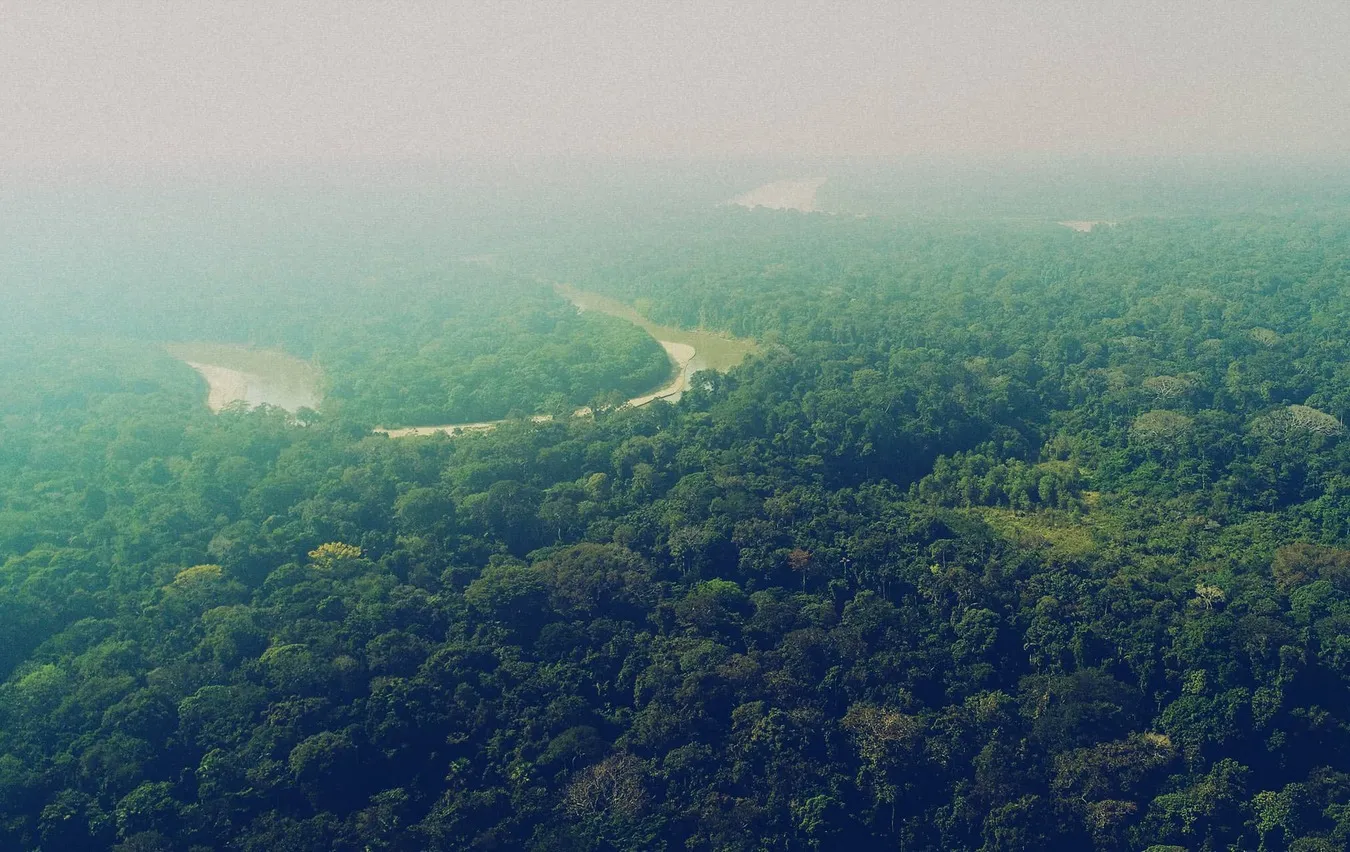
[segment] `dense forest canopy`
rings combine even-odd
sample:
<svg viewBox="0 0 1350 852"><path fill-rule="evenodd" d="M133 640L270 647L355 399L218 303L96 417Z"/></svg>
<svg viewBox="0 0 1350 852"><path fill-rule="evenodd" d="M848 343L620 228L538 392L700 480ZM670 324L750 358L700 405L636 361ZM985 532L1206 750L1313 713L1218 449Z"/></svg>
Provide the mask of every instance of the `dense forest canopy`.
<svg viewBox="0 0 1350 852"><path fill-rule="evenodd" d="M582 216L542 204L512 227L425 194L362 231L358 204L340 215L273 205L226 234L207 226L152 255L163 227L146 214L76 232L83 255L51 220L27 215L0 259L15 326L0 353L0 847L31 850L862 849L1343 850L1350 842L1350 304L1350 210L1332 190L1154 211L1080 233L1053 223L1075 210L1025 218L814 215L664 202L639 213L644 190ZM482 434L389 439L370 427L556 411L652 387L670 371L659 345L629 323L573 309L550 285L561 281L623 301L658 323L755 338L760 351L730 373L702 372L681 401L536 422L520 418ZM330 399L300 420L275 408L209 413L198 378L159 347L166 341L205 339L283 348L324 368Z"/></svg>

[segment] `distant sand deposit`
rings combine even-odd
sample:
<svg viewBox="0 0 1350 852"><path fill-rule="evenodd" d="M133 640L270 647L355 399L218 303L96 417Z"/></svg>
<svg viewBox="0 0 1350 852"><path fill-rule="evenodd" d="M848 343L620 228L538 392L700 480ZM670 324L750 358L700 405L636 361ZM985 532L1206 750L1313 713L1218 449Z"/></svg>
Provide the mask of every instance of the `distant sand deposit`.
<svg viewBox="0 0 1350 852"><path fill-rule="evenodd" d="M1059 221L1058 224L1079 232L1091 232L1096 226L1113 226L1117 222L1105 220L1071 220L1069 221Z"/></svg>
<svg viewBox="0 0 1350 852"><path fill-rule="evenodd" d="M260 350L227 344L198 343L194 344L173 344L167 347L168 351L203 376L208 386L207 405L215 413L233 404L242 402L251 408L266 404L294 412L302 408L317 408L322 398L320 390L320 373L312 364L276 350Z"/></svg>
<svg viewBox="0 0 1350 852"><path fill-rule="evenodd" d="M779 210L796 210L802 212L817 212L817 192L826 182L826 177L785 180L769 183L756 188L733 199L729 203L747 208L760 207Z"/></svg>

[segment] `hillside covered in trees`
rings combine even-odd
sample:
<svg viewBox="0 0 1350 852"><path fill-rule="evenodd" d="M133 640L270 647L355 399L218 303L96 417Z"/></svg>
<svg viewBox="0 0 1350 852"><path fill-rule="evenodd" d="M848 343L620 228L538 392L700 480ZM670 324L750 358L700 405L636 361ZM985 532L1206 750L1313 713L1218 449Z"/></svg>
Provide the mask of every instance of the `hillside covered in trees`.
<svg viewBox="0 0 1350 852"><path fill-rule="evenodd" d="M238 311L218 337L320 355L337 401L299 423L278 409L208 413L193 374L154 347L164 337L205 337L213 300L167 307L174 331L126 311L99 323L66 322L58 339L6 339L0 357L0 848L39 850L805 850L1342 850L1350 843L1350 357L1350 212L1333 209L1131 219L1084 234L1047 222L857 218L746 210L663 211L620 228L571 221L468 240L375 274L337 248L321 252L337 286L327 309L284 275L252 278L280 304L315 305L325 323L302 326L303 311ZM541 423L521 419L484 434L391 439L369 429L470 411L527 414L550 405L535 389L575 380L553 406L660 381L668 368L656 344L619 320L576 313L538 279L565 281L629 303L656 322L755 338L761 351L730 373L701 372L683 400ZM453 266L487 283L419 301ZM480 250L498 252L493 270L446 260ZM35 300L29 331L61 312Z"/></svg>

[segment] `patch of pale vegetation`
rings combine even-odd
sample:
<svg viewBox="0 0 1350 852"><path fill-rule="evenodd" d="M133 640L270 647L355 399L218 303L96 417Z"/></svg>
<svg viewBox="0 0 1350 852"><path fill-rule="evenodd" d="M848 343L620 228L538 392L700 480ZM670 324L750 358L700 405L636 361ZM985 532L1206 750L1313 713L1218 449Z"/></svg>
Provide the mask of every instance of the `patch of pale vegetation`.
<svg viewBox="0 0 1350 852"><path fill-rule="evenodd" d="M817 212L817 191L825 184L827 179L823 177L801 179L785 180L768 183L747 192L732 199L729 203L750 209L761 208L780 210L795 210L801 212Z"/></svg>
<svg viewBox="0 0 1350 852"><path fill-rule="evenodd" d="M1125 390L1131 386L1131 381L1129 375L1123 370L1119 368L1105 368L1096 372L1104 378L1107 389L1112 392L1120 392Z"/></svg>
<svg viewBox="0 0 1350 852"><path fill-rule="evenodd" d="M201 564L179 571L175 576L172 585L181 587L204 583L216 582L223 579L223 569L220 565L210 564Z"/></svg>
<svg viewBox="0 0 1350 852"><path fill-rule="evenodd" d="M1093 530L1089 525L1055 510L1046 510L1030 512L992 507L980 507L973 510L1000 538L1023 547L1044 551L1053 556L1065 559L1082 558L1092 553L1096 548ZM1087 491L1093 497L1084 504L1095 503L1099 495Z"/></svg>
<svg viewBox="0 0 1350 852"><path fill-rule="evenodd" d="M355 559L359 558L364 554L361 547L340 542L326 542L307 554L316 564L325 565L337 561Z"/></svg>
<svg viewBox="0 0 1350 852"><path fill-rule="evenodd" d="M1282 339L1278 333L1271 329L1263 327L1254 327L1248 331L1248 336L1257 343L1267 347L1273 347L1279 344Z"/></svg>
<svg viewBox="0 0 1350 852"><path fill-rule="evenodd" d="M1171 410L1155 410L1139 415L1130 426L1130 438L1145 446L1161 446L1171 443L1184 436L1191 428L1192 418Z"/></svg>
<svg viewBox="0 0 1350 852"><path fill-rule="evenodd" d="M1195 607L1209 611L1222 604L1225 599L1225 594L1220 587L1199 582L1195 587L1196 597L1191 601Z"/></svg>
<svg viewBox="0 0 1350 852"><path fill-rule="evenodd" d="M1296 429L1321 434L1339 434L1344 431L1344 426L1336 417L1306 405L1290 405L1287 410L1291 426Z"/></svg>
<svg viewBox="0 0 1350 852"><path fill-rule="evenodd" d="M1156 400L1175 400L1183 397L1190 393L1193 388L1192 382L1182 377L1167 375L1149 377L1143 381L1142 385L1145 390L1153 394Z"/></svg>
<svg viewBox="0 0 1350 852"><path fill-rule="evenodd" d="M980 382L981 386L992 392L1000 392L1010 386L1012 380L1010 376L997 373L990 359L983 356L976 356L963 362L965 368Z"/></svg>
<svg viewBox="0 0 1350 852"><path fill-rule="evenodd" d="M1252 422L1251 431L1258 436L1278 441L1284 441L1312 435L1332 436L1342 434L1345 430L1343 423L1335 416L1306 405L1291 405L1257 417Z"/></svg>
<svg viewBox="0 0 1350 852"><path fill-rule="evenodd" d="M576 772L563 794L563 805L568 814L579 819L602 817L632 818L643 809L648 800L646 785L647 767L639 758L627 753L619 753Z"/></svg>
<svg viewBox="0 0 1350 852"><path fill-rule="evenodd" d="M923 724L921 718L902 713L897 710L869 703L858 703L850 707L843 720L843 725L851 734L862 756L873 764L884 762L895 750L903 750L917 745L923 732Z"/></svg>

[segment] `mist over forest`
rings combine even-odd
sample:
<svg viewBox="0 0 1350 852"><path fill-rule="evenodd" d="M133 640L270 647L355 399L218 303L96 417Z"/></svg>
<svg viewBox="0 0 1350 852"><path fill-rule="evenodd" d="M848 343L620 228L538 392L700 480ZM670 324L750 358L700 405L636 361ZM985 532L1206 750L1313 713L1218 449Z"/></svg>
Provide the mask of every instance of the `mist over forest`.
<svg viewBox="0 0 1350 852"><path fill-rule="evenodd" d="M1350 839L1350 442L1350 182L1331 160L1031 158L611 164L571 160L471 173L436 167L25 181L0 202L0 289L8 320L0 361L0 846L32 850L821 849L1342 849ZM744 197L805 204L815 213L728 203Z"/></svg>

